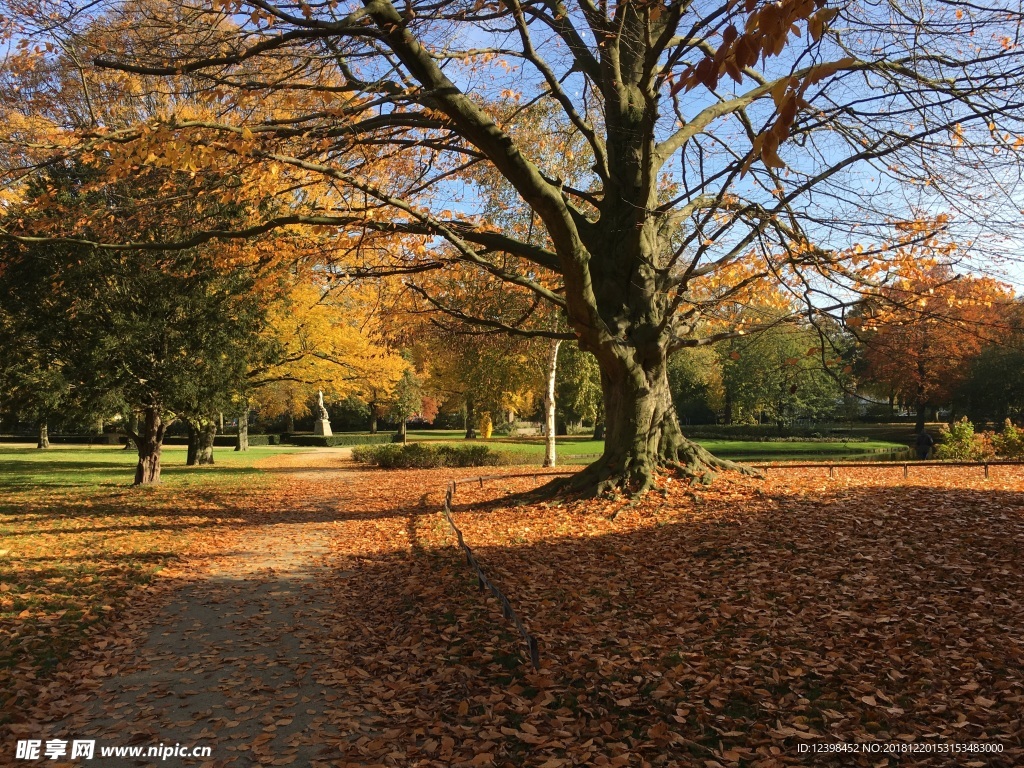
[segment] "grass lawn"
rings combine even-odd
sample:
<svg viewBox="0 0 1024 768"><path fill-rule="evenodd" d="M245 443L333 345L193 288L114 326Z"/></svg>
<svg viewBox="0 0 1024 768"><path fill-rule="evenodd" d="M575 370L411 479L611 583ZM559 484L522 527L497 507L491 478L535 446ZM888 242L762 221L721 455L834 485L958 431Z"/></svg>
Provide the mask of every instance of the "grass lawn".
<svg viewBox="0 0 1024 768"><path fill-rule="evenodd" d="M257 447L240 454L227 449L215 450L216 467L185 468L183 448L164 448L163 484L145 488L131 488L137 455L116 447L55 448L44 451L25 446L0 446L0 693L5 692L7 675L15 665L28 665L43 673L82 641L80 637L107 614L116 611L133 589L149 580L190 546L196 532L231 524L242 506L227 508L224 497L236 496L240 501L262 487L264 480L254 461L282 449Z"/></svg>
<svg viewBox="0 0 1024 768"><path fill-rule="evenodd" d="M796 460L802 459L806 461L869 458L878 453L878 459L888 458L892 454L906 450L906 445L881 441L857 442L819 442L809 441L775 442L724 440L698 440L700 444L717 456L748 462ZM566 464L587 464L603 451L604 443L584 437L559 437L557 448L559 462ZM527 463L540 463L544 454L544 444L541 438L494 438L479 441L501 451L518 455ZM424 440L449 442L454 445L464 444L461 431L438 430L425 432L409 432L410 441Z"/></svg>
<svg viewBox="0 0 1024 768"><path fill-rule="evenodd" d="M124 486L132 483L138 454L115 446L63 446L41 451L30 446L0 445L0 492L37 489L75 488L81 490L106 486ZM236 452L229 448L215 448L215 473L208 472L208 468L188 467L184 465L186 448L182 446L164 446L162 453L162 484L172 488L200 486L258 473L252 464L261 457L287 450L301 450L296 448L252 447L248 452ZM0 510L6 503L0 500Z"/></svg>
<svg viewBox="0 0 1024 768"><path fill-rule="evenodd" d="M429 430L409 430L407 434L410 441L434 441L438 440L447 441L458 440L464 438L465 430L461 429L431 429Z"/></svg>
<svg viewBox="0 0 1024 768"><path fill-rule="evenodd" d="M719 440L698 440L700 444L714 454L721 457L746 461L773 461L799 459L810 461L821 459L867 458L874 454L883 454L878 457L883 459L889 454L906 450L907 445L880 441L856 442L820 442L808 441L774 442Z"/></svg>

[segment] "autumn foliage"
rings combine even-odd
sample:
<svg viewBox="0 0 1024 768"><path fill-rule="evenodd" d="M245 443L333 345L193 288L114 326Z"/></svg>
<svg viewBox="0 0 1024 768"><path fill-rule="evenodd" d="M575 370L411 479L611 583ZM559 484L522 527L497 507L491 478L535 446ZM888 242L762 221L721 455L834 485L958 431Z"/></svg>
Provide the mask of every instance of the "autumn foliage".
<svg viewBox="0 0 1024 768"><path fill-rule="evenodd" d="M864 315L851 319L850 326L863 335L868 377L885 385L893 396L918 412L918 428L923 427L924 409L948 403L957 387L969 373L968 363L988 344L998 343L1008 334L1012 294L1006 286L990 279L959 276L947 268L934 267L918 277L898 280L892 287L882 288L875 297L867 302Z"/></svg>
<svg viewBox="0 0 1024 768"><path fill-rule="evenodd" d="M176 248L236 240L261 250L261 260L286 265L300 250L323 270L352 280L399 279L435 310L487 329L554 333L594 355L601 372L607 440L602 460L575 483L580 491L648 490L658 469L670 466L695 479L729 466L682 435L668 387L668 354L758 330L734 320L743 304L774 289L789 295L792 311L816 318L844 315L863 293L877 292L908 247L948 228L973 256L993 256L999 236L1015 235L1003 211L1016 209L1014 182L1023 136L1024 72L1017 37L1024 18L1013 4L936 3L908 10L898 1L862 9L810 0L606 5L585 2L371 3L342 10L338 5L234 0L197 5L177 0L31 3L9 0L4 31L12 49L3 71L4 190L11 214L0 235L25 244L41 237L127 248ZM29 207L47 225L41 234L24 230L24 186L46 166L78 162L95 172L88 190L100 195L130 180L146 181L146 202L129 216L71 215L51 196ZM446 283L502 282L515 301L546 305L562 326L534 322L539 315L478 306L469 291L445 292ZM170 213L179 228L156 227Z"/></svg>

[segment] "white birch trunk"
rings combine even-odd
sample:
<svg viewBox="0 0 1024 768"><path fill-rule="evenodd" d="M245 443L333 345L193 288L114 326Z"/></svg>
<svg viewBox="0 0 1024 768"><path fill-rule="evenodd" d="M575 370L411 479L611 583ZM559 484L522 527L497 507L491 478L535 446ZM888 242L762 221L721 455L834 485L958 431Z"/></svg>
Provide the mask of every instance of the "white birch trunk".
<svg viewBox="0 0 1024 768"><path fill-rule="evenodd" d="M556 413L555 392L558 351L562 340L552 340L549 350L547 374L547 385L544 398L545 414L545 454L543 467L556 467L556 429L555 425Z"/></svg>

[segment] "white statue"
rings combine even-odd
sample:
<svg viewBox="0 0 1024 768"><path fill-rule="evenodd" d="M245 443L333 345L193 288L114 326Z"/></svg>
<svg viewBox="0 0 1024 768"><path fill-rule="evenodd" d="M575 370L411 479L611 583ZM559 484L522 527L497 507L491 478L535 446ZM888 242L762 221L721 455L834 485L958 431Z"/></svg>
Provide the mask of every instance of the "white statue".
<svg viewBox="0 0 1024 768"><path fill-rule="evenodd" d="M329 420L329 414L325 406L323 396L322 390L318 390L318 408L319 412L317 421L314 425L314 434L330 436L332 433Z"/></svg>

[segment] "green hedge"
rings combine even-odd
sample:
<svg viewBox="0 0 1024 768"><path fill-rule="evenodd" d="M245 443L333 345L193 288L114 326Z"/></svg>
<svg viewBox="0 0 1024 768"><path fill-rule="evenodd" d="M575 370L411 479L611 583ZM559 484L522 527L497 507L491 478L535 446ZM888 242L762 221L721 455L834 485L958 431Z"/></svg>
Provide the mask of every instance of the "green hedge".
<svg viewBox="0 0 1024 768"><path fill-rule="evenodd" d="M125 441L124 435L113 433L105 433L101 435L72 435L55 434L52 430L47 437L51 444L77 444L100 445L123 445ZM28 435L0 435L0 442L35 444L38 439L38 434L33 433Z"/></svg>
<svg viewBox="0 0 1024 768"><path fill-rule="evenodd" d="M722 425L718 426L697 426L683 427L684 436L693 439L718 440L734 440L748 442L797 442L842 443L867 442L873 438L863 436L852 436L842 429L828 429L816 430L801 428L783 428L781 435L776 426L758 425Z"/></svg>
<svg viewBox="0 0 1024 768"><path fill-rule="evenodd" d="M364 435L360 434L338 434L330 436L318 435L304 435L292 434L286 438L286 442L298 446L325 447L391 444L394 438L391 434Z"/></svg>
<svg viewBox="0 0 1024 768"><path fill-rule="evenodd" d="M360 446L353 449L352 456L356 461L383 468L422 468L496 466L516 463L516 457L510 453L496 451L484 445L453 446L447 445L434 446L427 443L410 443L375 446Z"/></svg>
<svg viewBox="0 0 1024 768"><path fill-rule="evenodd" d="M264 434L249 434L249 446L256 446L277 445L281 442L279 436L275 434L266 435ZM214 436L214 447L227 447L232 448L237 445L237 435L231 434L222 434ZM188 441L188 437L175 436L165 438L164 445L187 445Z"/></svg>
<svg viewBox="0 0 1024 768"><path fill-rule="evenodd" d="M248 436L249 446L281 445L281 441L280 436L276 434L251 434ZM231 436L231 445L234 446L237 440L236 436Z"/></svg>

